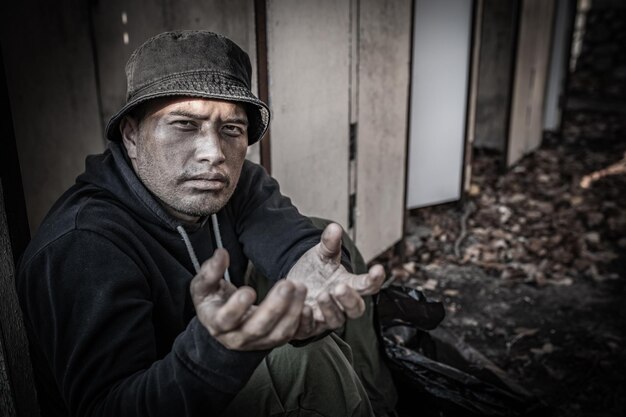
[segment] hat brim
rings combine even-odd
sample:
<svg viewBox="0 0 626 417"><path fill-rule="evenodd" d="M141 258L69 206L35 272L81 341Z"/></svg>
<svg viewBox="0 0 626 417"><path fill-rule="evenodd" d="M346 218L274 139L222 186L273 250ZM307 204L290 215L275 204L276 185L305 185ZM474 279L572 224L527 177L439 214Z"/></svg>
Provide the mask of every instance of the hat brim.
<svg viewBox="0 0 626 417"><path fill-rule="evenodd" d="M105 131L106 137L112 141L121 141L121 135L119 124L123 117L141 104L157 98L178 96L216 99L251 104L246 108L249 121L248 134L248 145L252 145L261 139L268 129L270 118L270 112L268 106L254 95L248 88L229 78L213 73L208 77L198 72L189 74L178 74L165 80L159 80L141 88L127 102L108 122Z"/></svg>

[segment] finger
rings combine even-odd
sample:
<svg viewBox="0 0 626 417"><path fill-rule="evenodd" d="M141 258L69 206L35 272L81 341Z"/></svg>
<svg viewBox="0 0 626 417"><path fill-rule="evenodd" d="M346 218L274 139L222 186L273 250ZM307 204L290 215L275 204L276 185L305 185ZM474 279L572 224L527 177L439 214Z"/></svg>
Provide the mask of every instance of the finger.
<svg viewBox="0 0 626 417"><path fill-rule="evenodd" d="M248 342L250 340L260 339L269 335L280 319L285 315L291 304L295 290L295 286L293 282L285 280L281 280L272 288L265 299L247 320L242 328Z"/></svg>
<svg viewBox="0 0 626 417"><path fill-rule="evenodd" d="M277 322L270 334L269 341L272 345L282 344L292 339L296 333L301 320L301 318L307 291L305 286L298 283L295 287L291 304L285 315Z"/></svg>
<svg viewBox="0 0 626 417"><path fill-rule="evenodd" d="M324 321L330 329L336 329L340 327L344 324L345 320L345 316L343 312L335 302L332 298L328 291L324 291L317 298L319 309L324 319Z"/></svg>
<svg viewBox="0 0 626 417"><path fill-rule="evenodd" d="M313 311L311 307L305 304L302 309L299 325L295 335L294 334L294 339L302 339L310 337L313 333L315 326L313 315Z"/></svg>
<svg viewBox="0 0 626 417"><path fill-rule="evenodd" d="M220 287L221 287L220 282L229 264L229 255L227 251L223 249L217 249L212 257L203 263L199 272L192 280L190 284L190 291L194 305L198 305L208 294L219 291Z"/></svg>
<svg viewBox="0 0 626 417"><path fill-rule="evenodd" d="M342 283L335 287L332 292L333 297L342 309L347 317L352 319L360 317L365 310L365 305L364 301L357 291L347 285Z"/></svg>
<svg viewBox="0 0 626 417"><path fill-rule="evenodd" d="M341 240L343 232L341 226L335 223L330 223L324 230L322 234L320 245L320 255L323 257L333 259L337 259L340 257L342 240Z"/></svg>
<svg viewBox="0 0 626 417"><path fill-rule="evenodd" d="M241 287L231 296L225 304L215 311L209 319L211 335L216 336L231 331L239 327L246 317L256 298L256 293L251 287Z"/></svg>
<svg viewBox="0 0 626 417"><path fill-rule="evenodd" d="M349 281L349 285L357 291L361 295L371 295L380 291L380 288L384 281L385 277L384 268L380 265L376 264L370 268L367 274L356 275L352 275Z"/></svg>
<svg viewBox="0 0 626 417"><path fill-rule="evenodd" d="M297 334L293 339L298 340L304 340L313 337L318 336L327 331L332 330L325 322L321 321L315 321L314 319L312 329L306 334L303 334L299 332Z"/></svg>

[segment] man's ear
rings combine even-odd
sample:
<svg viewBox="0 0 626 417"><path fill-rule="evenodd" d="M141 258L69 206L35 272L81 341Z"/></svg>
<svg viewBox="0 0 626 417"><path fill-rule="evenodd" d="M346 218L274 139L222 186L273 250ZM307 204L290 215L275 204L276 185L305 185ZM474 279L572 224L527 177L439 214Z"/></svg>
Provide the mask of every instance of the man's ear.
<svg viewBox="0 0 626 417"><path fill-rule="evenodd" d="M128 115L126 115L120 122L119 127L123 143L126 149L128 156L131 160L135 160L137 153L137 143L139 139L139 124L136 119Z"/></svg>

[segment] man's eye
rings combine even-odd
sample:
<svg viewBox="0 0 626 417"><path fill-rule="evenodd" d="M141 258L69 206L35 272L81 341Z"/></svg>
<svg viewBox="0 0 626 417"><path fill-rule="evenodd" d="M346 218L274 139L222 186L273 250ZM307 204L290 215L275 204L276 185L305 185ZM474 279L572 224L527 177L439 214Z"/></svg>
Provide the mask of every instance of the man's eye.
<svg viewBox="0 0 626 417"><path fill-rule="evenodd" d="M183 129L191 129L195 127L195 125L193 121L187 120L175 120L172 124Z"/></svg>
<svg viewBox="0 0 626 417"><path fill-rule="evenodd" d="M230 136L238 136L243 135L244 131L241 127L233 125L224 125L223 129L225 134L229 135Z"/></svg>

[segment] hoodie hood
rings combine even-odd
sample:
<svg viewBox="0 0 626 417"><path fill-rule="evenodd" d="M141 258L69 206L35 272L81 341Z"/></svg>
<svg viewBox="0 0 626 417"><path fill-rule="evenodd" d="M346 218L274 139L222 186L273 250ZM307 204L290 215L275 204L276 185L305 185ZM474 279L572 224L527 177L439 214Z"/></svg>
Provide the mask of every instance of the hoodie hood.
<svg viewBox="0 0 626 417"><path fill-rule="evenodd" d="M206 220L193 224L183 223L167 212L160 202L152 195L137 176L133 169L122 144L118 142L109 142L107 150L102 154L88 156L86 160L86 171L77 178L77 183L91 184L112 194L117 201L128 202L126 206L144 220L174 231L180 226L191 232L197 230L203 226Z"/></svg>
<svg viewBox="0 0 626 417"><path fill-rule="evenodd" d="M200 264L188 233L195 233L203 229L206 225L209 216L194 224L185 223L171 215L148 189L144 185L133 170L122 144L118 142L109 142L108 148L103 154L88 156L86 160L86 171L77 178L77 184L83 183L93 185L110 193L116 201L125 202L126 207L131 211L144 223L150 223L152 227L161 228L178 233L184 242L188 254L196 273L200 271ZM214 236L217 247L223 247L217 214L211 215ZM230 281L228 269L225 274L225 278Z"/></svg>

